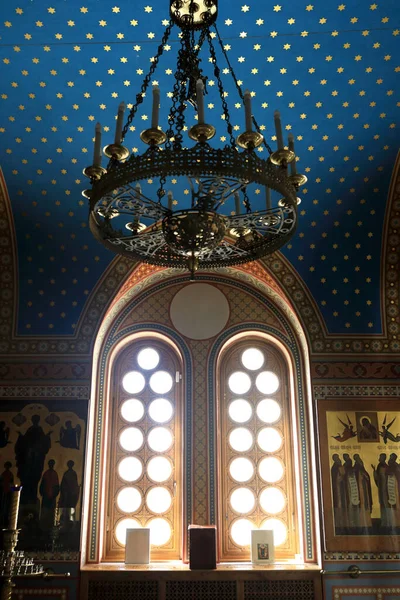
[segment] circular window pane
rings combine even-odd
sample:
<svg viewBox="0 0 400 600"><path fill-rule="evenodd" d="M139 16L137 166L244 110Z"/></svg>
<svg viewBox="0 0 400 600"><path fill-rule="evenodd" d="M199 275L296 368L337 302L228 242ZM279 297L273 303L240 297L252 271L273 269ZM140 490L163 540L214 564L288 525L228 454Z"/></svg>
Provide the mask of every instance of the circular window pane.
<svg viewBox="0 0 400 600"><path fill-rule="evenodd" d="M120 444L123 449L127 451L132 452L137 450L143 445L144 437L142 432L139 428L133 427L126 427L121 433L119 439Z"/></svg>
<svg viewBox="0 0 400 600"><path fill-rule="evenodd" d="M152 401L149 407L149 415L151 419L158 423L164 423L168 421L172 418L173 414L173 407L171 402L165 399L159 398Z"/></svg>
<svg viewBox="0 0 400 600"><path fill-rule="evenodd" d="M256 370L260 369L263 365L265 360L264 355L259 349L255 348L249 348L243 352L241 359L244 367L250 370Z"/></svg>
<svg viewBox="0 0 400 600"><path fill-rule="evenodd" d="M280 489L272 487L263 490L260 496L260 504L262 509L266 512L272 514L276 514L280 513L284 509L286 504L286 500L284 495Z"/></svg>
<svg viewBox="0 0 400 600"><path fill-rule="evenodd" d="M230 464L229 468L230 474L233 479L238 482L247 482L253 477L254 473L254 466L251 460L244 458L240 457L234 459Z"/></svg>
<svg viewBox="0 0 400 600"><path fill-rule="evenodd" d="M126 457L121 460L118 466L118 472L120 477L127 482L131 482L136 481L141 477L143 469L142 463L138 458L134 457Z"/></svg>
<svg viewBox="0 0 400 600"><path fill-rule="evenodd" d="M115 535L118 542L122 545L126 545L126 530L129 529L141 528L140 523L136 519L126 518L118 523L115 530Z"/></svg>
<svg viewBox="0 0 400 600"><path fill-rule="evenodd" d="M149 347L144 349L140 351L137 358L138 364L142 369L149 370L156 368L158 364L160 359L159 354L155 349Z"/></svg>
<svg viewBox="0 0 400 600"><path fill-rule="evenodd" d="M229 415L232 420L238 423L242 423L246 422L251 418L253 410L251 404L247 400L241 399L237 399L230 403L229 408Z"/></svg>
<svg viewBox="0 0 400 600"><path fill-rule="evenodd" d="M135 371L130 371L123 377L122 381L122 385L125 391L131 394L138 394L144 389L145 385L145 379L141 372Z"/></svg>
<svg viewBox="0 0 400 600"><path fill-rule="evenodd" d="M229 389L235 394L244 394L248 392L251 386L251 380L248 374L244 372L240 371L236 371L229 376L228 383Z"/></svg>
<svg viewBox="0 0 400 600"><path fill-rule="evenodd" d="M262 399L257 405L256 411L258 416L260 420L266 423L274 423L278 421L281 415L281 409L279 403L272 399Z"/></svg>
<svg viewBox="0 0 400 600"><path fill-rule="evenodd" d="M148 443L151 449L156 452L164 452L169 449L172 445L173 441L173 437L171 431L164 427L156 427L151 430L148 436Z"/></svg>
<svg viewBox="0 0 400 600"><path fill-rule="evenodd" d="M140 507L142 503L142 496L140 492L137 488L133 487L126 487L119 492L117 496L117 505L120 510L124 512L129 513L136 512Z"/></svg>
<svg viewBox="0 0 400 600"><path fill-rule="evenodd" d="M282 446L283 440L281 435L275 428L271 427L265 427L258 432L257 438L257 442L262 451L269 452L276 452Z"/></svg>
<svg viewBox="0 0 400 600"><path fill-rule="evenodd" d="M256 381L256 386L259 391L264 394L273 394L278 390L279 386L279 380L276 374L270 371L263 371L257 376Z"/></svg>
<svg viewBox="0 0 400 600"><path fill-rule="evenodd" d="M234 428L229 435L229 442L232 449L238 452L244 452L248 450L252 447L253 443L253 436L250 430L246 428L242 427Z"/></svg>
<svg viewBox="0 0 400 600"><path fill-rule="evenodd" d="M237 519L232 525L230 532L233 542L239 546L249 546L251 542L251 530L255 528L253 522L248 519Z"/></svg>
<svg viewBox="0 0 400 600"><path fill-rule="evenodd" d="M284 473L284 469L282 464L280 460L274 457L266 457L260 461L258 467L258 471L260 476L265 482L270 483L276 483L282 478Z"/></svg>
<svg viewBox="0 0 400 600"><path fill-rule="evenodd" d="M169 490L163 487L155 487L150 489L146 497L146 504L150 511L157 513L163 513L167 511L170 507L172 503L172 498L171 494Z"/></svg>
<svg viewBox="0 0 400 600"><path fill-rule="evenodd" d="M143 418L144 412L144 408L143 404L140 400L134 399L129 399L124 402L121 406L121 414L122 418L129 422L136 422Z"/></svg>
<svg viewBox="0 0 400 600"><path fill-rule="evenodd" d="M168 480L171 475L172 471L172 465L170 461L164 457L158 456L153 458L148 462L147 469L147 473L150 479L151 479L155 482L160 483Z"/></svg>
<svg viewBox="0 0 400 600"><path fill-rule="evenodd" d="M288 534L286 525L281 520L273 518L269 518L264 520L261 526L261 529L266 530L272 530L274 535L274 545L279 546L283 544L286 540Z"/></svg>
<svg viewBox="0 0 400 600"><path fill-rule="evenodd" d="M230 499L230 503L233 510L237 512L242 514L246 514L250 512L254 508L255 504L255 497L253 492L249 488L241 487L243 488L238 488L232 492Z"/></svg>
<svg viewBox="0 0 400 600"><path fill-rule="evenodd" d="M153 392L159 394L165 394L169 392L172 388L173 384L173 379L169 372L163 371L157 371L151 376L150 381L150 386Z"/></svg>
<svg viewBox="0 0 400 600"><path fill-rule="evenodd" d="M150 541L151 545L156 546L161 546L166 544L169 540L171 536L171 528L169 524L165 519L161 518L155 518L147 523L146 527L149 527L150 531Z"/></svg>

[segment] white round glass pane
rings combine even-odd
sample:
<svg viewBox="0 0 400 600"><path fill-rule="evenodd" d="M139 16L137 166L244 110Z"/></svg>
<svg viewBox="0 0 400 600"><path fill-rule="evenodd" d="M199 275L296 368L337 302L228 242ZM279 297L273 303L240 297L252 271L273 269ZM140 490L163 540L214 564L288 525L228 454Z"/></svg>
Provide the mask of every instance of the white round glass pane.
<svg viewBox="0 0 400 600"><path fill-rule="evenodd" d="M276 374L270 371L263 371L257 376L256 381L256 386L259 391L264 394L268 394L269 395L274 393L278 390L279 386L279 380Z"/></svg>
<svg viewBox="0 0 400 600"><path fill-rule="evenodd" d="M151 419L158 423L164 423L168 421L172 418L173 414L173 408L172 403L168 400L162 398L158 398L151 402L149 409L149 415Z"/></svg>
<svg viewBox="0 0 400 600"><path fill-rule="evenodd" d="M151 430L148 436L148 444L153 451L158 452L164 452L168 450L172 445L173 441L173 437L171 431L164 427L156 427Z"/></svg>
<svg viewBox="0 0 400 600"><path fill-rule="evenodd" d="M163 371L157 371L151 376L150 381L150 386L153 392L159 394L165 394L169 392L172 388L173 384L173 379L169 372Z"/></svg>
<svg viewBox="0 0 400 600"><path fill-rule="evenodd" d="M257 442L260 448L265 452L275 452L281 448L283 441L282 437L278 430L272 427L265 427L258 432L257 438Z"/></svg>
<svg viewBox="0 0 400 600"><path fill-rule="evenodd" d="M251 404L247 400L241 399L237 399L230 403L229 408L229 415L232 420L238 423L242 423L246 422L251 418L253 410Z"/></svg>
<svg viewBox="0 0 400 600"><path fill-rule="evenodd" d="M251 530L255 528L253 522L248 519L237 519L232 525L230 531L231 536L234 543L239 546L249 546L251 542Z"/></svg>
<svg viewBox="0 0 400 600"><path fill-rule="evenodd" d="M144 437L142 432L139 428L133 427L127 427L121 432L119 440L121 447L128 452L132 452L137 450L143 445Z"/></svg>
<svg viewBox="0 0 400 600"><path fill-rule="evenodd" d="M275 483L282 479L284 473L284 469L282 464L280 460L274 457L266 457L261 460L258 466L258 471L260 476L265 482L270 483Z"/></svg>
<svg viewBox="0 0 400 600"><path fill-rule="evenodd" d="M126 530L129 529L142 528L138 520L129 518L125 518L118 523L115 530L115 535L117 540L120 544L125 546L126 542Z"/></svg>
<svg viewBox="0 0 400 600"><path fill-rule="evenodd" d="M170 461L166 458L161 456L156 456L149 461L147 465L147 473L150 479L155 482L160 483L168 480L171 475L172 471L172 465Z"/></svg>
<svg viewBox="0 0 400 600"><path fill-rule="evenodd" d="M240 371L236 371L229 376L228 383L229 389L235 394L244 394L248 392L251 386L251 380L248 374L244 372Z"/></svg>
<svg viewBox="0 0 400 600"><path fill-rule="evenodd" d="M138 371L130 371L123 377L122 381L122 385L125 391L131 394L138 394L144 389L145 385L145 379L143 375Z"/></svg>
<svg viewBox="0 0 400 600"><path fill-rule="evenodd" d="M149 510L158 514L166 512L171 506L172 502L172 498L171 494L169 490L163 487L158 487L153 488L148 491L146 498L146 503Z"/></svg>
<svg viewBox="0 0 400 600"><path fill-rule="evenodd" d="M126 487L119 492L117 496L117 505L120 510L124 512L129 513L136 512L140 507L142 503L142 495L138 489L134 487Z"/></svg>
<svg viewBox="0 0 400 600"><path fill-rule="evenodd" d="M253 492L249 488L241 487L243 488L238 488L232 492L230 499L230 503L233 510L238 513L245 514L249 513L254 508L255 504L255 497Z"/></svg>
<svg viewBox="0 0 400 600"><path fill-rule="evenodd" d="M169 523L165 519L161 518L155 518L150 521L146 525L150 530L150 544L153 546L161 546L166 544L169 540L172 532Z"/></svg>
<svg viewBox="0 0 400 600"><path fill-rule="evenodd" d="M252 447L253 443L253 436L250 430L244 427L239 427L234 429L233 429L229 435L229 442L232 449L238 452L244 452L248 450Z"/></svg>
<svg viewBox="0 0 400 600"><path fill-rule="evenodd" d="M137 358L138 364L142 369L149 370L156 368L159 362L160 358L159 353L155 349L148 347L140 351Z"/></svg>
<svg viewBox="0 0 400 600"><path fill-rule="evenodd" d="M142 419L144 412L144 408L143 404L140 400L136 399L129 399L122 403L121 408L121 414L122 418L129 422L136 422Z"/></svg>
<svg viewBox="0 0 400 600"><path fill-rule="evenodd" d="M269 423L273 423L277 422L280 418L281 414L281 409L279 403L272 399L262 399L257 405L256 409L257 415L262 422Z"/></svg>
<svg viewBox="0 0 400 600"><path fill-rule="evenodd" d="M255 348L249 348L243 352L241 359L242 363L244 367L250 370L256 370L260 369L263 365L265 360L264 355L259 349Z"/></svg>
<svg viewBox="0 0 400 600"><path fill-rule="evenodd" d="M280 513L284 509L286 504L286 500L284 495L280 489L272 487L264 489L261 493L259 500L262 509L266 512L272 514L276 514Z"/></svg>
<svg viewBox="0 0 400 600"><path fill-rule="evenodd" d="M254 466L252 461L247 458L242 457L238 457L231 462L229 466L229 471L231 476L235 481L240 482L247 482L253 477L254 473Z"/></svg>
<svg viewBox="0 0 400 600"><path fill-rule="evenodd" d="M134 457L124 457L118 465L118 472L120 477L127 482L131 482L136 481L141 477L143 469L142 463L138 458Z"/></svg>
<svg viewBox="0 0 400 600"><path fill-rule="evenodd" d="M274 546L280 546L286 541L288 532L287 531L287 526L281 520L274 518L269 518L264 520L261 526L261 529L266 530L272 530L274 537Z"/></svg>

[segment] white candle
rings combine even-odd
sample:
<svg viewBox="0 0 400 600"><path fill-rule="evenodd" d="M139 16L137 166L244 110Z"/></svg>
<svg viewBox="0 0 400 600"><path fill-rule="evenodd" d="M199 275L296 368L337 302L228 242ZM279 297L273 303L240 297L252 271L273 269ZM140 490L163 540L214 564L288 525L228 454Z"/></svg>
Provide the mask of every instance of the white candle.
<svg viewBox="0 0 400 600"><path fill-rule="evenodd" d="M245 118L246 130L247 131L252 131L252 120L251 99L251 94L249 90L246 90L244 93Z"/></svg>
<svg viewBox="0 0 400 600"><path fill-rule="evenodd" d="M95 138L94 149L93 162L93 166L101 166L102 157L101 142L101 135L102 131L101 124L97 123L95 127Z"/></svg>
<svg viewBox="0 0 400 600"><path fill-rule="evenodd" d="M271 189L268 187L266 187L266 209L269 210L271 209Z"/></svg>
<svg viewBox="0 0 400 600"><path fill-rule="evenodd" d="M236 215L239 215L240 213L240 196L238 192L236 192L234 193L235 205L235 211Z"/></svg>
<svg viewBox="0 0 400 600"><path fill-rule="evenodd" d="M121 142L123 124L123 121L125 109L125 103L121 102L118 109L117 121L116 125L115 138L114 143L120 146Z"/></svg>
<svg viewBox="0 0 400 600"><path fill-rule="evenodd" d="M168 210L172 211L173 203L173 195L172 191L168 191L167 195L168 199Z"/></svg>
<svg viewBox="0 0 400 600"><path fill-rule="evenodd" d="M153 87L153 98L152 115L152 119L151 126L154 130L158 128L159 114L160 94L160 88L156 85L154 86Z"/></svg>
<svg viewBox="0 0 400 600"><path fill-rule="evenodd" d="M274 117L275 127L277 142L278 149L283 149L284 146L283 141L282 129L280 117L280 112L276 110L274 113Z"/></svg>
<svg viewBox="0 0 400 600"><path fill-rule="evenodd" d="M288 139L288 147L291 151L295 152L294 147L294 138L293 134L289 134ZM295 157L291 163L290 162L291 168L291 174L293 175L297 174L296 159L296 155Z"/></svg>
<svg viewBox="0 0 400 600"><path fill-rule="evenodd" d="M135 188L137 197L139 198L142 190L141 191L141 187L140 183L136 183L136 184Z"/></svg>
<svg viewBox="0 0 400 600"><path fill-rule="evenodd" d="M204 85L202 80L198 78L196 85L196 96L197 102L198 118L198 122L199 124L203 124L205 123L204 110Z"/></svg>

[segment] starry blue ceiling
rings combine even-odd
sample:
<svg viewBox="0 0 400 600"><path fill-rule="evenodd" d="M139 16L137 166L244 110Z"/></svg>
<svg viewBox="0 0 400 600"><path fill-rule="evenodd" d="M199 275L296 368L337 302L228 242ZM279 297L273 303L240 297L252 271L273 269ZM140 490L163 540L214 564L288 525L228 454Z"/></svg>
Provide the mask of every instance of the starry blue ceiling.
<svg viewBox="0 0 400 600"><path fill-rule="evenodd" d="M397 0L372 3L360 0L277 3L264 0L241 2L219 0L218 28L238 78L252 93L254 114L268 142L274 147L273 110L280 109L285 131L295 136L299 170L310 178L301 191L300 220L297 235L283 251L309 287L331 333L381 333L379 281L383 218L389 182L398 146L397 116L399 111L399 49L400 19ZM0 74L0 164L5 175L13 207L18 243L19 275L19 334L72 334L87 297L113 256L93 239L87 227L88 207L80 192L88 185L81 169L92 163L94 128L97 121L103 125L103 144L112 142L119 101L133 102L168 21L169 0L140 1L114 0L12 0L1 5ZM160 124L166 123L179 31L175 27L154 79L161 88ZM207 119L218 127L214 143L224 143L227 135L211 69L206 106ZM236 134L244 129L244 112L227 70L222 76ZM138 136L152 112L149 96L139 111L125 142L134 152L143 149ZM209 68L207 56L203 56L203 66ZM227 67L219 53L221 69ZM189 127L194 116L188 113ZM184 197L177 204L183 209Z"/></svg>

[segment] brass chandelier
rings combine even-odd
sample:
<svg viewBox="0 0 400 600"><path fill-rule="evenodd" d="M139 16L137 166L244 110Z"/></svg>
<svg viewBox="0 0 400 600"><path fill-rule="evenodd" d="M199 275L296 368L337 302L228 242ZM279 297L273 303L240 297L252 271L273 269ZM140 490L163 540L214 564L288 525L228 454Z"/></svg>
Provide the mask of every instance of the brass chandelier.
<svg viewBox="0 0 400 600"><path fill-rule="evenodd" d="M193 280L197 268L215 268L249 262L271 253L285 245L294 234L297 224L297 189L308 180L304 175L297 173L293 136L289 135L288 148L284 144L279 111L274 113L277 148L274 152L264 138L252 113L250 91L243 93L231 65L216 25L219 0L170 0L170 20L149 70L124 125L124 102L119 105L114 143L105 147L103 152L110 159L107 168L102 167L101 126L96 124L93 165L84 169L84 174L91 179L92 189L83 191L90 204L89 226L95 238L112 251L150 264L189 269ZM177 63L166 132L159 127L160 89L154 84L151 126L139 135L148 148L142 155L130 154L123 142L139 107L143 101L175 24L181 29ZM204 99L208 78L201 66L201 55L206 47L209 52L209 57L221 102L229 143L222 148L214 148L209 143L217 130L205 120ZM218 43L245 109L245 131L235 139L213 39ZM182 177L187 179L189 187L184 193L190 195L190 207L175 211L176 200L169 186L173 187ZM251 210L252 186L263 190L265 199L261 210ZM197 111L197 122L188 128L185 122L189 105ZM262 144L268 150L268 159L261 159L255 151ZM271 191L278 192L280 199L272 201ZM187 129L189 140L184 140L184 133ZM152 184L156 177L158 181L157 189Z"/></svg>

